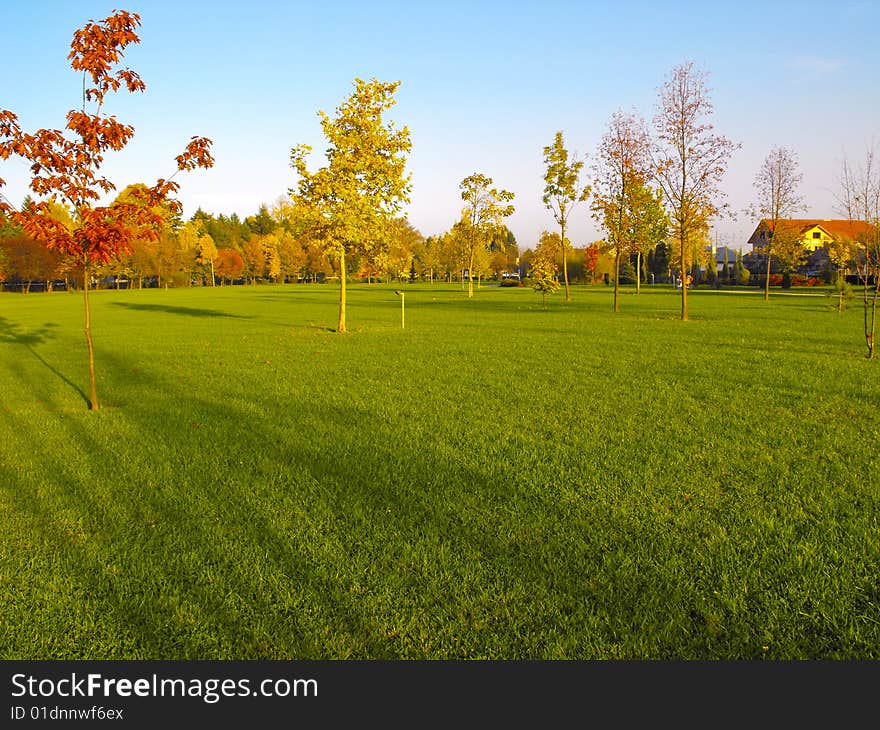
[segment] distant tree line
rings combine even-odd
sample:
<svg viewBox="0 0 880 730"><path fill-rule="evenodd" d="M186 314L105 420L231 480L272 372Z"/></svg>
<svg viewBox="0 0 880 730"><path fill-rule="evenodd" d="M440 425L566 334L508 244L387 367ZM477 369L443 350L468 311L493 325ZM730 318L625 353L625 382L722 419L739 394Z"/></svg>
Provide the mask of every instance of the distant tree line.
<svg viewBox="0 0 880 730"><path fill-rule="evenodd" d="M97 288L121 288L202 286L265 282L320 282L338 277L338 267L318 239L311 234L303 213L287 199L279 199L274 205L261 205L256 213L243 219L235 213L214 215L199 209L186 221L169 211L163 211L163 225L157 238L135 238L130 251L109 262L92 266L92 285ZM385 228L382 247L356 255L347 263L354 278L370 283L380 281L456 281L467 280L469 263L462 231L458 228L443 234L425 237L404 218L395 218ZM8 218L0 215L0 279L7 290L26 292L81 287L83 273L76 261L32 238ZM514 234L505 226L492 233L487 247L476 251L472 263L473 275L479 281L517 270L519 251ZM52 208L61 222L70 219L70 211L55 203ZM129 186L118 196L125 200L137 186Z"/></svg>

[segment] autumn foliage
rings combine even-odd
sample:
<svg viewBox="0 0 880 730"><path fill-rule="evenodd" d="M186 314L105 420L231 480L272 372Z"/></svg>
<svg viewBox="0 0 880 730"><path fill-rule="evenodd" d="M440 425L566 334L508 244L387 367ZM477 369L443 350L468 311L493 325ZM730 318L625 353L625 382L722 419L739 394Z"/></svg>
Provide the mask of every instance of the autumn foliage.
<svg viewBox="0 0 880 730"><path fill-rule="evenodd" d="M83 270L85 282L90 266L130 253L133 240L140 238L158 239L163 220L155 209L163 204L180 213L180 203L172 198L179 186L173 179L178 171L212 167L211 140L193 136L182 153L176 157L176 171L168 179L159 179L153 186L140 188L132 198L100 206L101 198L116 188L100 171L107 152L122 150L134 136L134 128L105 113L104 104L110 94L124 89L131 93L145 91L145 83L135 71L119 66L127 46L138 43L139 15L121 10L98 22L91 21L75 32L68 57L72 68L84 75L82 109L68 111L64 129L40 129L30 134L21 128L17 115L8 110L0 110L0 160L17 156L30 162L30 189L40 200L19 211L0 195L0 213L5 214L28 235L51 249L69 257ZM88 290L85 286L86 328L92 384L91 408L97 409L94 382L88 303ZM51 212L59 202L73 211L72 223L63 221ZM0 191L5 182L0 178Z"/></svg>
<svg viewBox="0 0 880 730"><path fill-rule="evenodd" d="M84 74L83 108L67 112L65 129L40 129L32 133L23 132L15 114L7 110L0 111L0 158L21 157L31 162L31 191L44 199L27 210L17 211L4 199L0 199L0 211L6 213L32 237L86 265L108 261L130 250L132 240L139 235L156 236L162 221L151 209L165 201L179 213L180 203L170 198L179 188L172 175L139 192L142 199L102 206L97 202L116 187L99 172L106 153L123 149L134 136L134 128L102 112L108 95L123 88L132 93L145 90L145 84L137 73L127 68L116 69L128 44L140 42L135 30L140 24L139 15L123 11L118 11L100 22L90 22L75 33L68 57L73 69ZM177 171L211 167L210 140L194 136L176 159ZM72 206L77 225L71 230L52 215L46 198L55 198Z"/></svg>

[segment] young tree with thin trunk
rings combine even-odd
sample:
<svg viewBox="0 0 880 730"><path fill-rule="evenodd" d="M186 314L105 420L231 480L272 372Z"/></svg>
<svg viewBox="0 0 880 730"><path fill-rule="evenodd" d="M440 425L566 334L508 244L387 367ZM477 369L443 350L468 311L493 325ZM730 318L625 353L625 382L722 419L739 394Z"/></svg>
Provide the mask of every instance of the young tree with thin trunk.
<svg viewBox="0 0 880 730"><path fill-rule="evenodd" d="M289 191L294 202L308 219L311 237L319 241L325 253L337 261L340 280L339 314L337 332L346 333L346 301L347 263L358 255L373 256L387 244L389 227L402 206L409 201L410 175L405 173L406 155L412 150L408 127L397 129L393 122L384 122L382 114L396 104L394 97L400 81L386 83L373 79L368 82L355 78L355 91L337 108L335 119L319 111L323 131L330 145L327 151L327 165L312 173L307 169L306 159L312 147L298 144L291 150L291 164L299 176L298 187Z"/></svg>
<svg viewBox="0 0 880 730"><path fill-rule="evenodd" d="M594 174L593 216L605 230L608 249L614 254L614 281L613 312L619 312L619 274L621 263L638 248L638 236L651 228L647 224L648 213L654 211L650 206L654 198L645 186L650 174L649 140L643 121L636 116L619 111L613 114L597 150Z"/></svg>
<svg viewBox="0 0 880 730"><path fill-rule="evenodd" d="M546 169L544 177L545 185L543 200L544 204L552 213L560 229L562 264L566 301L571 301L567 262L567 244L566 231L572 211L577 204L588 199L590 192L590 187L582 182L580 178L584 162L571 155L565 147L562 132L557 131L553 144L543 148Z"/></svg>
<svg viewBox="0 0 880 730"><path fill-rule="evenodd" d="M503 225L503 220L513 214L514 208L510 201L514 199L514 193L492 187L493 179L479 173L474 173L463 180L460 185L461 197L465 204L463 209L460 229L464 256L468 266L468 298L473 297L473 283L475 271L475 264L479 251L487 251L494 235Z"/></svg>
<svg viewBox="0 0 880 730"><path fill-rule="evenodd" d="M788 221L797 212L805 208L804 202L798 190L803 176L799 171L796 154L787 147L775 147L766 157L754 180L757 196L756 213L762 224L766 223L766 242L763 249L766 259L766 269L764 293L764 300L768 302L772 259L775 254L784 267L793 268L803 257L803 248L800 243L799 232Z"/></svg>
<svg viewBox="0 0 880 730"><path fill-rule="evenodd" d="M873 359L876 352L876 325L878 305L880 298L880 156L875 145L867 149L862 165L852 166L846 158L843 163L839 183L838 199L840 207L850 224L851 233L849 237L853 242L855 264L862 287L863 315L863 328L867 351L866 358Z"/></svg>
<svg viewBox="0 0 880 730"><path fill-rule="evenodd" d="M36 240L75 259L83 273L84 286L85 332L88 354L90 385L90 410L98 410L89 295L89 284L94 266L104 264L131 250L132 243L139 235L157 236L163 222L153 209L165 203L179 214L181 205L170 197L180 188L173 178L179 171L210 167L213 163L208 138L193 137L182 154L176 158L177 170L172 176L135 192L136 201L116 201L104 207L97 202L116 187L100 173L106 152L122 150L134 135L134 129L104 112L104 104L109 94L124 88L131 93L145 90L145 84L136 72L119 66L127 46L138 43L139 15L121 10L98 22L90 21L75 33L68 58L73 69L83 75L82 107L67 113L65 130L40 129L31 134L23 131L15 114L8 110L0 111L0 159L17 156L31 162L30 190L46 199L17 211L4 199L0 197L0 212L5 212ZM75 220L72 230L50 214L52 198L70 205Z"/></svg>
<svg viewBox="0 0 880 730"><path fill-rule="evenodd" d="M205 232L197 236L196 249L197 254L196 261L200 266L209 268L211 287L215 286L215 262L217 258L217 248L211 236Z"/></svg>
<svg viewBox="0 0 880 730"><path fill-rule="evenodd" d="M834 266L835 274L835 287L837 294L837 310L839 314L843 312L849 288L846 282L846 272L854 258L854 252L858 246L850 236L841 236L837 235L827 246L829 262Z"/></svg>
<svg viewBox="0 0 880 730"><path fill-rule="evenodd" d="M691 238L706 226L706 222L721 211L721 182L731 156L739 146L725 137L716 135L710 121L713 111L705 74L695 69L692 62L684 62L673 69L659 92L654 124L656 135L652 150L654 179L662 191L665 205L670 214L672 232L682 279L681 320L688 320L687 273L691 263Z"/></svg>
<svg viewBox="0 0 880 730"><path fill-rule="evenodd" d="M662 201L662 195L659 190L652 189L646 185L634 189L632 196L631 231L633 245L637 258L636 269L637 273L636 282L636 293L639 294L642 275L643 262L650 252L654 251L659 244L667 240L669 233L669 218Z"/></svg>
<svg viewBox="0 0 880 730"><path fill-rule="evenodd" d="M542 294L542 308L547 310L547 295L555 292L560 286L557 277L557 267L556 263L557 258L556 245L538 245L538 247L532 260L529 276L532 281L532 289Z"/></svg>

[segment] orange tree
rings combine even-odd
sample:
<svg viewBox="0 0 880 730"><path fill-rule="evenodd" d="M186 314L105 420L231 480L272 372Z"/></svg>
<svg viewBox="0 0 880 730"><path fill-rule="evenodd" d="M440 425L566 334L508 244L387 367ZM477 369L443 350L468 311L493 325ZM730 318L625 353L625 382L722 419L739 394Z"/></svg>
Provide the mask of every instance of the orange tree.
<svg viewBox="0 0 880 730"><path fill-rule="evenodd" d="M88 350L91 410L98 410L88 291L91 268L130 252L134 240L142 236L157 237L163 221L154 209L163 202L179 213L181 205L170 197L179 190L173 179L177 172L212 166L211 140L194 136L176 159L177 170L174 174L138 191L135 199L100 206L99 200L116 188L100 171L106 152L122 150L134 136L134 129L104 112L104 103L109 94L125 89L131 93L145 90L145 84L137 73L120 65L125 48L140 41L135 31L140 25L140 15L121 10L98 22L91 21L75 32L68 57L74 70L83 74L82 108L67 112L65 129L40 129L32 133L23 132L15 114L7 110L0 111L0 160L18 156L30 162L30 189L42 200L19 210L0 196L0 213L5 213L28 234L51 249L70 256L82 270L84 283L85 333ZM50 213L53 201L65 201L74 212L72 223L66 224ZM0 190L5 182L0 177Z"/></svg>

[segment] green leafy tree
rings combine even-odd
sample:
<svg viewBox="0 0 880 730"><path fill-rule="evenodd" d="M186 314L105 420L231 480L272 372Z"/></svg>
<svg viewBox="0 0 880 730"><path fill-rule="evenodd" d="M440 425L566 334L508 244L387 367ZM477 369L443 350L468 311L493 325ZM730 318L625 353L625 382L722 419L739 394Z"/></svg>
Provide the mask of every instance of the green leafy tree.
<svg viewBox="0 0 880 730"><path fill-rule="evenodd" d="M839 314L843 311L847 292L847 284L845 278L846 271L853 259L857 244L848 236L837 235L827 246L827 251L829 262L834 268L835 273L834 280L835 290L838 295L838 301L837 310Z"/></svg>
<svg viewBox="0 0 880 730"><path fill-rule="evenodd" d="M273 233L276 229L278 225L277 221L273 218L266 204L262 204L255 216L250 216L245 219L245 224L253 234L262 235L267 235Z"/></svg>
<svg viewBox="0 0 880 730"><path fill-rule="evenodd" d="M637 293L640 293L640 285L642 274L642 262L649 252L655 250L669 236L669 218L662 202L662 193L658 190L653 190L644 184L633 188L630 192L630 234L636 258L636 281Z"/></svg>
<svg viewBox="0 0 880 730"><path fill-rule="evenodd" d="M327 254L337 261L340 280L339 314L337 332L346 333L346 258L371 253L387 245L383 237L389 222L409 199L410 177L405 171L406 155L412 150L408 127L397 129L393 123L383 121L383 113L396 103L394 96L401 82L384 83L374 79L368 82L355 78L355 91L337 108L335 118L319 111L323 132L329 143L326 165L313 172L307 170L306 160L312 148L307 145L296 145L291 152L291 164L299 176L298 187L290 191L295 204L303 208L316 238Z"/></svg>
<svg viewBox="0 0 880 730"><path fill-rule="evenodd" d="M474 173L463 180L460 185L461 197L465 204L459 224L460 241L464 260L467 262L468 276L468 298L473 297L473 281L475 277L475 264L481 252L488 250L494 236L503 227L503 219L513 214L515 208L510 202L515 198L513 193L492 187L493 179L479 173Z"/></svg>
<svg viewBox="0 0 880 730"><path fill-rule="evenodd" d="M586 201L590 194L590 187L582 182L580 178L584 162L569 153L564 144L563 132L557 131L552 145L544 147L544 163L546 167L544 178L545 185L543 197L544 204L552 213L560 229L561 251L566 301L571 300L568 272L566 230L569 224L571 212L578 203Z"/></svg>
<svg viewBox="0 0 880 730"><path fill-rule="evenodd" d="M735 260L734 269L735 283L744 286L748 285L751 277L751 272L744 266L743 259L743 255L741 249L737 251L737 254Z"/></svg>

